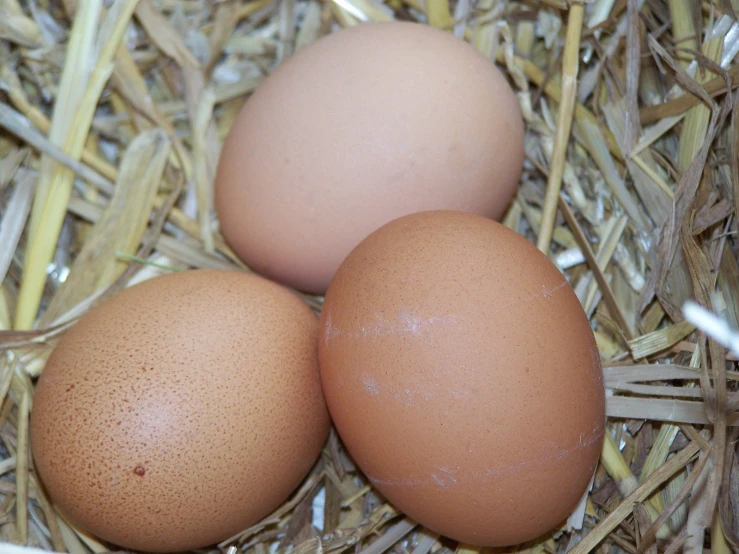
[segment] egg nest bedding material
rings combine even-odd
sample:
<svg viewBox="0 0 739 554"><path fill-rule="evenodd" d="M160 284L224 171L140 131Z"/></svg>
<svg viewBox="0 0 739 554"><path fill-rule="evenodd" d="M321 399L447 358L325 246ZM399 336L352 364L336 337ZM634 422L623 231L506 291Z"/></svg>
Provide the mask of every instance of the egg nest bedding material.
<svg viewBox="0 0 739 554"><path fill-rule="evenodd" d="M734 88L739 80L739 26L730 3L688 0L563 2L559 0L393 0L103 1L5 0L0 14L0 401L0 552L66 551L75 554L106 551L112 548L72 527L55 510L35 476L28 434L35 382L59 337L98 300L158 274L192 268L249 270L226 245L213 212L213 184L220 147L245 99L279 63L323 35L367 21L410 20L443 28L466 40L497 64L516 91L526 127L524 173L502 223L545 249L573 287L590 321L604 367L608 422L602 456L587 496L566 523L535 542L501 552L724 552L739 551L738 354L726 348L739 324L739 268L736 237L739 199L738 124ZM220 551L318 553L327 552L477 554L481 549L440 538L397 512L359 473L332 432L315 467L291 498L269 517L219 545ZM301 295L318 313L322 297ZM708 311L683 309L691 301Z"/></svg>

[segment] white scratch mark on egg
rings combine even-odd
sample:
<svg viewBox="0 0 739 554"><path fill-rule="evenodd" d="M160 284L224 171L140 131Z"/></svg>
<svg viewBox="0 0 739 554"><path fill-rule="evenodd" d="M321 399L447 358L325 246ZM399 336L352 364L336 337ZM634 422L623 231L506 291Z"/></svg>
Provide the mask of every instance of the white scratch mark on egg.
<svg viewBox="0 0 739 554"><path fill-rule="evenodd" d="M390 329L390 334L410 333L414 335L419 335L427 328L437 325L443 327L456 324L458 319L454 316L435 317L425 318L421 318L411 313L406 314L401 311L398 318L399 324L394 329ZM381 325L384 322L380 321Z"/></svg>
<svg viewBox="0 0 739 554"><path fill-rule="evenodd" d="M324 342L327 347L331 339L333 339L341 335L340 329L335 328L332 324L332 320L331 315L332 314L328 313L326 319L324 335Z"/></svg>
<svg viewBox="0 0 739 554"><path fill-rule="evenodd" d="M441 479L434 473L433 472L432 477L433 479L436 484L441 487L446 488L446 487L448 483L447 483Z"/></svg>
<svg viewBox="0 0 739 554"><path fill-rule="evenodd" d="M561 283L551 288L547 288L544 284L541 285L542 289L542 292L534 294L524 298L508 303L502 305L501 309L516 307L536 300L544 298L544 299L553 297L555 292L563 289L570 284L568 282L565 278Z"/></svg>
<svg viewBox="0 0 739 554"><path fill-rule="evenodd" d="M445 475L441 476L434 472L427 478L415 477L396 479L380 479L373 476L367 476L373 484L394 487L410 487L432 485L444 488L457 484L461 485L472 482L484 481L503 476L510 478L510 476L528 470L533 466L552 461L560 461L566 458L569 454L588 447L602 439L604 432L604 426L597 426L590 436L580 435L576 444L570 447L554 450L545 456L534 459L526 459L499 469L488 468L483 471L456 475L450 469L437 467L433 468Z"/></svg>
<svg viewBox="0 0 739 554"><path fill-rule="evenodd" d="M330 314L326 317L324 336L324 342L327 346L331 340L339 337L357 339L375 339L383 337L410 334L416 336L420 336L427 330L433 327L443 328L457 324L465 319L454 315L436 317L422 318L412 313L405 313L401 311L396 322L389 322L382 316L378 315L373 323L363 326L356 331L345 331L338 328L333 324Z"/></svg>
<svg viewBox="0 0 739 554"><path fill-rule="evenodd" d="M380 393L380 389L379 385L371 376L367 374L363 374L362 380L364 387L368 394L372 396L378 396Z"/></svg>
<svg viewBox="0 0 739 554"><path fill-rule="evenodd" d="M432 477L436 484L440 486L445 488L453 484L457 484L457 479L454 474L454 470L448 468L442 467L436 467L434 468L443 475L439 475L433 472Z"/></svg>

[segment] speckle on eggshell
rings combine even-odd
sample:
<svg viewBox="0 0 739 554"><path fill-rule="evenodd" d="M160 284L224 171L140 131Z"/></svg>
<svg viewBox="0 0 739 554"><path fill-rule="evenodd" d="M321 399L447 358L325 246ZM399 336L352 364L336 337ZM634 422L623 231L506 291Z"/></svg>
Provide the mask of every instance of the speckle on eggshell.
<svg viewBox="0 0 739 554"><path fill-rule="evenodd" d="M324 393L337 430L359 467L396 508L434 531L459 541L484 546L505 546L532 540L563 522L581 499L598 462L605 426L605 394L599 355L589 323L573 290L558 269L528 241L498 223L479 216L451 211L432 211L399 218L369 235L343 262L329 288L323 306L319 336L319 356Z"/></svg>
<svg viewBox="0 0 739 554"><path fill-rule="evenodd" d="M316 348L317 316L296 294L263 278L240 272L200 270L167 275L133 286L91 310L60 341L38 381L31 420L31 437L36 469L56 506L78 526L124 548L147 551L179 551L203 547L225 539L260 519L282 503L311 469L328 435L329 421L320 386Z"/></svg>

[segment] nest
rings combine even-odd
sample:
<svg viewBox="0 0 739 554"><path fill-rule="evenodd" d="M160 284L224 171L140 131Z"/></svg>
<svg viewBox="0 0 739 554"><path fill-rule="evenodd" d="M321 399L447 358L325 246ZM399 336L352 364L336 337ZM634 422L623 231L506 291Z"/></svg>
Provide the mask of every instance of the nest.
<svg viewBox="0 0 739 554"><path fill-rule="evenodd" d="M34 476L27 432L35 381L59 336L97 300L154 274L184 268L246 269L225 244L212 211L212 183L220 146L246 97L281 60L323 35L367 20L419 20L465 38L501 67L518 94L526 124L526 160L521 185L503 223L536 243L566 273L591 321L604 364L609 430L591 490L568 522L536 542L504 551L543 552L739 552L739 462L736 449L739 400L736 346L730 329L739 327L739 271L736 236L739 199L739 112L733 110L739 34L734 2L686 0L572 0L344 0L113 0L4 0L0 13L0 417L0 531L2 551L53 550L82 554L111 548L71 526L56 513ZM481 549L455 543L422 528L389 506L350 462L333 434L316 466L293 497L265 520L218 546L223 551L316 553L477 554ZM306 297L317 310L322 298Z"/></svg>

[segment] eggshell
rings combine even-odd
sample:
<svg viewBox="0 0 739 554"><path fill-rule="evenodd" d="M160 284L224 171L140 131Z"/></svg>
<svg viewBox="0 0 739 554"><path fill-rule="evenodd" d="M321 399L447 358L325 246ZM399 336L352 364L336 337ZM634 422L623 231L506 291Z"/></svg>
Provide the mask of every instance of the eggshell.
<svg viewBox="0 0 739 554"><path fill-rule="evenodd" d="M368 234L396 217L423 210L454 209L497 218L502 216L514 194L523 166L523 122L515 95L498 68L472 46L446 32L413 22L366 23L332 34L299 51L274 71L247 101L223 146L215 187L215 202L224 236L235 252L254 268L272 278L302 290L323 294L343 258Z"/></svg>
<svg viewBox="0 0 739 554"><path fill-rule="evenodd" d="M330 423L320 387L316 350L317 317L294 293L262 278L231 271L191 271L159 277L131 287L93 309L63 337L52 354L37 385L31 421L31 436L36 468L54 503L76 524L104 539L129 549L160 552L188 550L222 541L262 518L283 502L311 469L327 436Z"/></svg>
<svg viewBox="0 0 739 554"><path fill-rule="evenodd" d="M434 531L463 542L486 546L510 545L533 539L564 522L584 494L598 461L605 425L605 396L599 355L588 320L566 278L528 241L496 222L474 215L448 211L415 214L392 221L366 238L341 265L326 295L319 334L319 359L324 392L333 421L347 448L367 477L396 507Z"/></svg>

